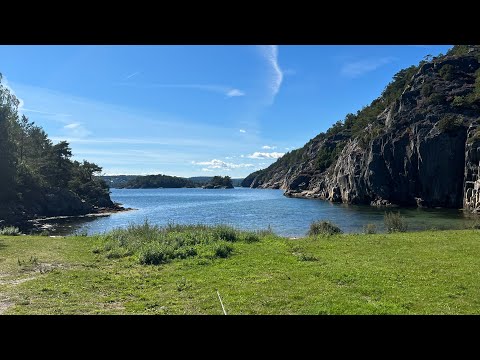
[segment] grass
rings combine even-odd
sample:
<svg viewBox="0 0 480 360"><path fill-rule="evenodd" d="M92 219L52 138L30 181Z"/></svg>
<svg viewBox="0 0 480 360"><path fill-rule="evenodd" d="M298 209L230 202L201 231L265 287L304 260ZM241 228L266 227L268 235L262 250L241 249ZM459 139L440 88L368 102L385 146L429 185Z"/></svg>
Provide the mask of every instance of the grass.
<svg viewBox="0 0 480 360"><path fill-rule="evenodd" d="M256 241L246 241L247 233L235 230L235 242L214 234L229 233L212 228L199 226L183 227L179 225L168 228L130 229L139 236L99 236L50 238L38 236L0 237L0 309L10 314L223 314L216 292L218 288L228 314L480 314L480 274L478 270L480 254L479 230L460 230L381 234L346 234L290 240L267 233L257 236ZM156 265L143 265L140 260L144 243L137 248L126 246L130 241L142 241L139 234L143 231L159 238L192 241L192 234L203 241L192 245L198 254L174 258ZM109 257L108 243L120 244L125 253ZM149 240L149 244L164 244L160 241ZM166 233L158 236L158 231Z"/></svg>

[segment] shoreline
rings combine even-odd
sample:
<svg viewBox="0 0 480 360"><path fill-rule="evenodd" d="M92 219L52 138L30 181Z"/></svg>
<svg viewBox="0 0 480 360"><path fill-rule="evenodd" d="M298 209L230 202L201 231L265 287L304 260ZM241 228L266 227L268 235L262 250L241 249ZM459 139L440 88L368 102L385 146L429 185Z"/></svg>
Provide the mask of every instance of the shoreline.
<svg viewBox="0 0 480 360"><path fill-rule="evenodd" d="M117 213L139 210L134 208L123 208L120 204L116 204L111 208L98 208L93 210L95 211L86 214L78 215L45 216L37 217L30 219L25 219L21 221L15 223L11 225L19 228L22 233L28 234L28 233L32 234L50 230L55 222L61 220L94 218L105 217L113 215Z"/></svg>

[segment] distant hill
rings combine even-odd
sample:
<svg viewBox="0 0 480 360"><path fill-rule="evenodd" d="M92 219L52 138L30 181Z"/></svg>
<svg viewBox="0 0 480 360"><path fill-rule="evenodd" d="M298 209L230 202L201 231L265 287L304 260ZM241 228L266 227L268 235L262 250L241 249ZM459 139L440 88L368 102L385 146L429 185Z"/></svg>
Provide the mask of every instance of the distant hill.
<svg viewBox="0 0 480 360"><path fill-rule="evenodd" d="M113 181L116 182L116 188L140 189L157 188L172 188L197 187L197 185L188 179L180 177L157 174L159 175L136 176L132 176L129 180L125 182Z"/></svg>
<svg viewBox="0 0 480 360"><path fill-rule="evenodd" d="M134 179L138 177L137 175L116 175L114 176L100 176L109 186L111 188L121 188L129 181Z"/></svg>
<svg viewBox="0 0 480 360"><path fill-rule="evenodd" d="M110 176L100 176L99 178L103 179L109 186L111 188L171 188L194 187L201 187L211 182L214 177L202 177L202 176L186 178L164 175L149 175L145 176L135 175L114 175ZM239 178L235 179L231 179L233 187L240 187L243 180L244 179Z"/></svg>

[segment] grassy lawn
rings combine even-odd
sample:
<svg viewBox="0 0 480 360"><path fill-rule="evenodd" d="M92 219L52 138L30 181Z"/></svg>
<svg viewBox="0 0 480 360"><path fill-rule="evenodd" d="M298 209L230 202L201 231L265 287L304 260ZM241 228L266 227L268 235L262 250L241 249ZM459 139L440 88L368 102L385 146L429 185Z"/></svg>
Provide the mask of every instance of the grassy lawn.
<svg viewBox="0 0 480 360"><path fill-rule="evenodd" d="M154 265L146 264L145 245L121 248L104 237L68 237L0 236L0 313L12 314L223 314L216 292L219 289L227 314L480 314L480 230L458 230L366 235L339 235L291 240L268 234L261 234L256 241L244 241L239 238L228 243L231 253L218 252L216 243L200 242L194 246L196 254L182 256ZM177 242L183 236L181 230L174 233Z"/></svg>

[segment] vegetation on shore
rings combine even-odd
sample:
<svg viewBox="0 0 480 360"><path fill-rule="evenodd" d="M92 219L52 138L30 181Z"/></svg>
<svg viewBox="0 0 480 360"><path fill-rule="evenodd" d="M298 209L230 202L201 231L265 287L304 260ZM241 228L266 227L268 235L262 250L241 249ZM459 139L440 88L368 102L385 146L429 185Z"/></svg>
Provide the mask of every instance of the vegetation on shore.
<svg viewBox="0 0 480 360"><path fill-rule="evenodd" d="M139 176L132 178L124 183L117 185L118 188L137 189L160 188L173 188L196 187L196 184L188 179L180 177L159 174L157 175L153 175Z"/></svg>
<svg viewBox="0 0 480 360"><path fill-rule="evenodd" d="M36 216L73 215L89 213L93 207L109 207L114 205L110 198L109 189L105 182L94 175L101 173L102 168L96 164L84 160L80 162L71 160L72 152L68 142L64 141L54 144L48 137L44 130L19 112L19 101L3 82L0 73L0 220L8 224L13 224L17 221L32 218Z"/></svg>
<svg viewBox="0 0 480 360"><path fill-rule="evenodd" d="M172 225L160 228L146 224L102 235L89 237L79 236L66 237L0 236L0 313L16 314L223 314L216 292L220 292L227 314L480 314L480 274L477 270L480 253L479 230L428 231L411 233L318 235L294 240L279 237L270 232L247 233L227 227L190 226ZM166 253L175 255L153 266L146 261L149 249L158 249L171 247Z"/></svg>
<svg viewBox="0 0 480 360"><path fill-rule="evenodd" d="M100 177L105 180L110 186L112 188L141 189L170 188L188 188L208 186L213 182L215 185L226 186L228 185L222 185L223 183L228 184L225 180L226 179L219 176L209 177L193 177L187 178L158 174L160 175L145 175L139 176L129 175L107 176ZM243 179L230 179L232 186L240 186Z"/></svg>

